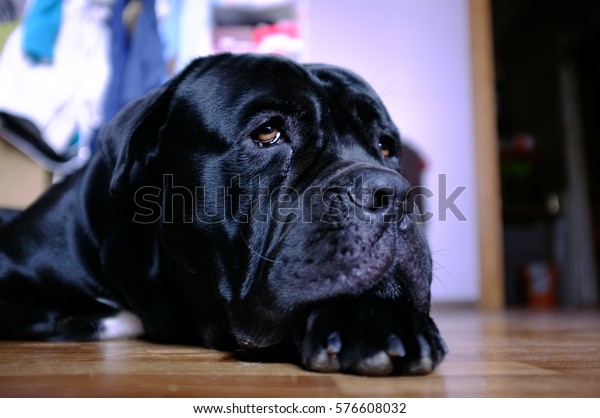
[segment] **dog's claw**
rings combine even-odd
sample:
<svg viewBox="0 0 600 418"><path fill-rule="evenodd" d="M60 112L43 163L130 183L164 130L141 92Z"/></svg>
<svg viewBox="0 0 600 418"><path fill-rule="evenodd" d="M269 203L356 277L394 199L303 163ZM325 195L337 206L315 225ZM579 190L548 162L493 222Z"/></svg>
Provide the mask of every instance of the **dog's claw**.
<svg viewBox="0 0 600 418"><path fill-rule="evenodd" d="M419 345L419 349L420 357L423 358L427 358L431 357L431 348L422 334L417 335L417 340Z"/></svg>
<svg viewBox="0 0 600 418"><path fill-rule="evenodd" d="M330 353L326 350L322 349L312 355L307 364L309 369L319 372L328 373L336 372L340 370L340 363L337 354Z"/></svg>
<svg viewBox="0 0 600 418"><path fill-rule="evenodd" d="M422 357L409 365L407 369L407 374L412 375L421 375L429 373L433 370L434 366L433 360L429 357Z"/></svg>
<svg viewBox="0 0 600 418"><path fill-rule="evenodd" d="M419 357L409 364L406 369L406 373L410 375L419 375L426 374L430 372L434 369L435 365L434 361L432 357L432 349L426 339L424 335L420 334L416 336L416 338L418 345Z"/></svg>
<svg viewBox="0 0 600 418"><path fill-rule="evenodd" d="M342 347L342 343L341 338L339 332L333 332L328 336L327 341L327 348L326 350L328 354L336 354L340 353Z"/></svg>
<svg viewBox="0 0 600 418"><path fill-rule="evenodd" d="M393 370L393 364L388 354L385 351L381 351L371 356L362 359L352 367L355 372L362 375L377 376L382 376L391 374Z"/></svg>
<svg viewBox="0 0 600 418"><path fill-rule="evenodd" d="M329 373L339 371L341 367L338 355L341 351L342 347L342 343L340 333L336 331L330 333L327 338L325 347L321 346L314 351L313 351L305 363L309 369L320 372Z"/></svg>
<svg viewBox="0 0 600 418"><path fill-rule="evenodd" d="M387 343L387 348L386 350L387 354L393 357L403 357L407 354L404 345L396 335L389 335Z"/></svg>
<svg viewBox="0 0 600 418"><path fill-rule="evenodd" d="M438 339L438 344L443 355L447 355L449 353L449 349L444 339L438 336L437 341Z"/></svg>

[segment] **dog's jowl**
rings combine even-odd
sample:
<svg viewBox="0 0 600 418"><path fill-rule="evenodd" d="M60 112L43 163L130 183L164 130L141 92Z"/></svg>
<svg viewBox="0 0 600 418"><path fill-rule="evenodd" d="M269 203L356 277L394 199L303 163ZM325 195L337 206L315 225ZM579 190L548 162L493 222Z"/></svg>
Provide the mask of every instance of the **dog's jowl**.
<svg viewBox="0 0 600 418"><path fill-rule="evenodd" d="M0 275L0 339L82 340L139 337L162 343L192 343L225 350L290 359L311 370L375 375L428 373L440 363L447 350L430 315L431 256L411 202L410 185L401 175L400 135L377 95L360 77L344 69L325 65L301 65L275 56L219 55L199 59L168 83L124 108L100 133L99 150L84 168L48 190L37 202L19 214L0 211Z"/></svg>

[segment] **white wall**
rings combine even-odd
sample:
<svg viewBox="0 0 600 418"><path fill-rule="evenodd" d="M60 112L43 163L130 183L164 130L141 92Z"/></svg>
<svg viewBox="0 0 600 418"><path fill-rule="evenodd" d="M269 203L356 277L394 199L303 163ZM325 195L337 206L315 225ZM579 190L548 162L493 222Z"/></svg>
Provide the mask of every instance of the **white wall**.
<svg viewBox="0 0 600 418"><path fill-rule="evenodd" d="M426 226L434 258L434 278L433 291L434 301L476 301L479 296L477 223L474 154L473 110L471 80L468 0L305 0L303 4L304 37L307 41L304 61L336 64L352 69L370 82L382 97L406 141L422 154L428 164L424 178L425 186L435 193L435 197L428 200L428 208L436 215ZM449 196L457 186L466 186L465 190L454 202L468 221L460 222L450 210L444 222L438 209L439 193L439 176L446 174L448 191L441 194Z"/></svg>

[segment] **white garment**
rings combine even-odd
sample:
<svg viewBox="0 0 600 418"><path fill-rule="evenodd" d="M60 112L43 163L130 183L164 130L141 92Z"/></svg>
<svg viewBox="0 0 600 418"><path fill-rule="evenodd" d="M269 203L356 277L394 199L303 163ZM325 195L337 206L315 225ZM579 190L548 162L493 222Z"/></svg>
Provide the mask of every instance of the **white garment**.
<svg viewBox="0 0 600 418"><path fill-rule="evenodd" d="M179 71L186 67L191 61L200 56L210 55L213 51L213 41L212 34L213 30L212 15L212 6L211 1L186 0L182 0L180 22L181 26L180 33L180 41L179 54L175 70Z"/></svg>
<svg viewBox="0 0 600 418"><path fill-rule="evenodd" d="M212 10L213 5L211 0L156 0L156 10L159 32L163 45L163 52L165 61L174 61L173 75L183 69L193 60L201 56L205 56L214 53L212 31L213 33Z"/></svg>
<svg viewBox="0 0 600 418"><path fill-rule="evenodd" d="M102 122L104 96L110 77L109 49L110 45L110 30L106 23L111 11L112 0L63 0L61 25L55 46L53 64L35 64L22 51L22 28L18 27L11 35L7 41L0 57L0 110L13 115L25 118L34 123L40 131L44 140L57 154L62 155L66 153L75 134L85 141Z"/></svg>

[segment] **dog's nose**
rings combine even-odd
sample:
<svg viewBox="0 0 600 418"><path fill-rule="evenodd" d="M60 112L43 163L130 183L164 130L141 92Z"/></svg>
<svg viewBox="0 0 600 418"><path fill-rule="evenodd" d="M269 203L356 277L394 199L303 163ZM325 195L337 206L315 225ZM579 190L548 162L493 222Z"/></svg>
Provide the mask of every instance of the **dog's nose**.
<svg viewBox="0 0 600 418"><path fill-rule="evenodd" d="M353 177L353 185L349 192L349 196L353 203L363 209L373 213L384 212L384 213L397 212L401 205L403 210L407 200L410 189L410 185L406 179L396 172L388 169L374 168L373 169L356 171Z"/></svg>

